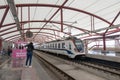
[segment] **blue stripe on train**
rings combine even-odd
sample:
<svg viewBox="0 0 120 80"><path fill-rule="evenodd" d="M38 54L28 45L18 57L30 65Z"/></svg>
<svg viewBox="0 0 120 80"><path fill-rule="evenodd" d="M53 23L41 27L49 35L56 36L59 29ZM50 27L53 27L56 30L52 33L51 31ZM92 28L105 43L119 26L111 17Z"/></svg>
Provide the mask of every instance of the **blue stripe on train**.
<svg viewBox="0 0 120 80"><path fill-rule="evenodd" d="M46 49L57 50L61 50L65 51L69 54L74 54L72 52L66 49L62 49L52 48L43 48Z"/></svg>

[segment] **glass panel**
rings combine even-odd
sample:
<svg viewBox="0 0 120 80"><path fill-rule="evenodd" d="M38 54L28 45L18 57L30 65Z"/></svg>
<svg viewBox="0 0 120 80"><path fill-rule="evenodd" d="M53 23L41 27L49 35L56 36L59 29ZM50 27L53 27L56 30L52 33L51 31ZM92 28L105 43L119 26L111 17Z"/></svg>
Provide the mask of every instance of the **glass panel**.
<svg viewBox="0 0 120 80"><path fill-rule="evenodd" d="M71 44L69 42L69 50L71 50Z"/></svg>
<svg viewBox="0 0 120 80"><path fill-rule="evenodd" d="M78 51L81 52L79 51L84 51L84 45L82 41L80 40L75 40L75 44Z"/></svg>
<svg viewBox="0 0 120 80"><path fill-rule="evenodd" d="M62 48L65 48L65 43L62 43Z"/></svg>
<svg viewBox="0 0 120 80"><path fill-rule="evenodd" d="M60 42L58 45L58 48L60 48Z"/></svg>

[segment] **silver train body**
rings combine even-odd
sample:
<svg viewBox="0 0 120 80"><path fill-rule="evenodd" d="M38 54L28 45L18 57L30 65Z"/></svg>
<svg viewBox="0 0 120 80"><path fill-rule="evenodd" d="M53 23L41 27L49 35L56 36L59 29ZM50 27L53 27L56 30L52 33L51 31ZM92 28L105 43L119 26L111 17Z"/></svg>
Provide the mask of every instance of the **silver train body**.
<svg viewBox="0 0 120 80"><path fill-rule="evenodd" d="M57 54L65 55L69 57L70 58L75 58L77 56L83 56L85 54L84 51L84 45L82 40L75 38L68 38L64 40L58 40L45 43L42 44L38 47L39 49L40 50L52 53Z"/></svg>

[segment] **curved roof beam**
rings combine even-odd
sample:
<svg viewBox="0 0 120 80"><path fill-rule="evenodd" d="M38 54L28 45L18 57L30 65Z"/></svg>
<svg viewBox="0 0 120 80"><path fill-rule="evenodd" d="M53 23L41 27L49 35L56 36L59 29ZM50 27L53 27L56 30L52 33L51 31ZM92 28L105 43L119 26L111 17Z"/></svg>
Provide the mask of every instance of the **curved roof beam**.
<svg viewBox="0 0 120 80"><path fill-rule="evenodd" d="M60 38L62 37L54 34L44 32L40 32L39 35L44 35L42 34L41 33L53 35L59 37ZM12 37L19 36L21 34L17 34L4 38L4 40L8 39ZM34 32L32 33L36 33L38 32ZM25 36L25 33L24 34ZM54 38L54 37L53 36L53 38Z"/></svg>
<svg viewBox="0 0 120 80"><path fill-rule="evenodd" d="M5 11L1 21L0 24L0 28L1 28L3 24L7 14L8 14L9 8L8 6Z"/></svg>
<svg viewBox="0 0 120 80"><path fill-rule="evenodd" d="M1 34L0 35L1 36L12 33L17 32L17 30L13 30L15 31L11 31ZM46 30L51 30L59 32L61 32L61 31L53 29L46 28L42 28ZM37 29L37 30L41 28L30 28L31 29ZM26 29L21 29L24 30L28 30L29 28L24 28ZM62 33L70 35L68 33L64 32Z"/></svg>
<svg viewBox="0 0 120 80"><path fill-rule="evenodd" d="M14 38L6 39L10 41L14 39L15 40L16 40L21 37L20 36L19 33L17 37L12 37ZM46 37L51 38L51 40L55 39L50 36L45 35L41 35L41 36L45 36ZM38 39L40 39L39 37Z"/></svg>
<svg viewBox="0 0 120 80"><path fill-rule="evenodd" d="M103 30L107 29L111 29L116 28L120 26L120 24L112 26L111 27L103 28L96 30L97 31L95 32ZM33 20L29 21L23 21L19 23L26 24L29 22L47 22L43 20ZM72 26L68 24L64 24L63 22L63 25L70 26L84 32L89 32L91 31L87 30L73 26ZM15 28L17 27L15 26L8 28L1 31L0 32L3 32L10 29ZM15 23L9 23L11 24L6 24L1 27L5 27L11 25L15 25ZM53 21L49 21L51 22L49 23L60 24L60 22ZM110 32L110 34L114 33L116 31L114 30L112 31L108 31L108 35ZM119 31L117 30L116 30L117 33ZM82 33L85 34L87 33ZM62 33L64 33L63 31ZM75 36L77 36L76 34ZM93 33L94 33L94 32L93 31ZM113 33L111 33L111 32L112 32ZM98 33L96 33L96 34L97 34ZM100 33L99 32L99 34L100 34ZM79 35L79 34L78 33L78 35Z"/></svg>
<svg viewBox="0 0 120 80"><path fill-rule="evenodd" d="M78 26L74 26L67 24L63 23L63 25L65 25L79 30L85 32L89 32L87 33L91 32L91 31L77 27ZM48 22L47 20L33 20L29 21L25 21L19 22L23 24L24 23L25 24L31 22ZM50 22L48 23L61 24L61 22L53 21L49 21ZM10 26L10 25L14 25L16 23L9 23L11 24L7 24L3 25L3 27ZM99 34L97 35L102 35L100 33L94 32L93 33ZM10 28L6 29L6 30L11 29L13 28ZM5 30L4 30L4 31L5 31Z"/></svg>
<svg viewBox="0 0 120 80"><path fill-rule="evenodd" d="M12 38L6 41L18 40L17 39L21 38L19 34L18 33L19 36ZM52 40L54 39L50 36L47 37ZM45 36L44 34L43 36ZM36 41L35 40L35 42L36 42Z"/></svg>
<svg viewBox="0 0 120 80"><path fill-rule="evenodd" d="M17 37L15 37L8 39L6 37L5 41L6 39L10 41L11 40L20 38L20 36L21 35L17 34ZM42 35L40 36L51 37L52 41L54 38L54 37L46 35ZM38 39L40 39L39 37Z"/></svg>
<svg viewBox="0 0 120 80"><path fill-rule="evenodd" d="M46 22L42 27L41 29L39 29L38 33L35 34L33 38L33 40L42 29L43 28L47 25L47 23L52 20L52 18L61 10L59 9L63 9L61 8L66 4L68 0L65 0L62 4L54 13L48 20L48 22ZM62 24L62 20L61 23L61 28L63 25ZM63 32L62 30L61 32Z"/></svg>
<svg viewBox="0 0 120 80"><path fill-rule="evenodd" d="M61 8L71 10L84 13L85 14L87 14L95 17L109 24L110 24L112 23L106 20L107 19L101 18L101 17L86 11L75 8L71 7L64 6ZM47 4L16 4L16 7L29 7L27 6L32 7L37 7L35 6L44 7L49 7L60 8L61 6L61 5ZM5 6L0 6L0 9L3 9L7 7L9 5L3 5Z"/></svg>

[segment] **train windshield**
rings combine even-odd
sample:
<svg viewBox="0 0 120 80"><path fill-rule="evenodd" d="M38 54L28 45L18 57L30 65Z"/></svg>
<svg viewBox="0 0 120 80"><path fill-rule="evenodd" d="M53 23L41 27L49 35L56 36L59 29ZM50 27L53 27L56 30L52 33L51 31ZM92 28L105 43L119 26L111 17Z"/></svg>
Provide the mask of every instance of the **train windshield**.
<svg viewBox="0 0 120 80"><path fill-rule="evenodd" d="M77 49L79 52L83 52L84 50L84 45L82 41L80 40L75 40L75 44Z"/></svg>

